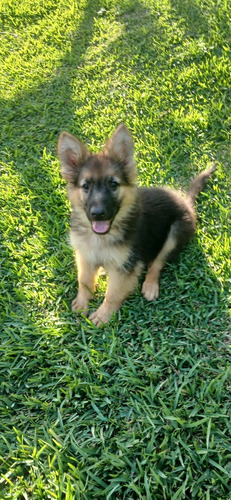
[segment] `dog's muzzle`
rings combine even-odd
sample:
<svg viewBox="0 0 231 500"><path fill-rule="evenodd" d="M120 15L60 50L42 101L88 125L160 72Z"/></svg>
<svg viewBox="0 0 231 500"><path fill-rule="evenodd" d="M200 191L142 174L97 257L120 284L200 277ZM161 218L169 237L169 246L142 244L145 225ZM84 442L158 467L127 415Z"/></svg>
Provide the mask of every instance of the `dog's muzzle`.
<svg viewBox="0 0 231 500"><path fill-rule="evenodd" d="M107 215L105 212L103 207L99 206L93 206L90 211L92 227L93 231L98 234L106 234L110 229L111 224L111 220L105 220Z"/></svg>

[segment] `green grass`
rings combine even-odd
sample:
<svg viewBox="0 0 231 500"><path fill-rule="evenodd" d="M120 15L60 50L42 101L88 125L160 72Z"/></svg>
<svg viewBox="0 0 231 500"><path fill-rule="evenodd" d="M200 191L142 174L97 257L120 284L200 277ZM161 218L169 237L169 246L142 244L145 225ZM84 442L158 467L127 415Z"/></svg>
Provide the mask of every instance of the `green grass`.
<svg viewBox="0 0 231 500"><path fill-rule="evenodd" d="M230 152L230 2L209 0L82 0L78 1L50 0L2 0L0 38L2 56L0 78L1 138L0 190L1 202L1 282L0 433L0 498L14 500L28 499L89 500L93 499L130 500L230 500L231 475L230 412L230 317L227 312L230 277L230 199L231 195ZM186 187L191 177L215 160L219 168L198 200L198 228L196 237L176 262L166 267L161 278L161 294L157 303L149 304L142 298L140 289L125 302L120 312L104 328L97 330L92 324L70 312L70 304L76 292L77 283L72 250L68 244L69 206L56 155L57 138L62 129L74 133L94 151L98 150L115 127L123 120L130 129L134 137L140 184ZM93 308L101 302L106 283L101 279Z"/></svg>

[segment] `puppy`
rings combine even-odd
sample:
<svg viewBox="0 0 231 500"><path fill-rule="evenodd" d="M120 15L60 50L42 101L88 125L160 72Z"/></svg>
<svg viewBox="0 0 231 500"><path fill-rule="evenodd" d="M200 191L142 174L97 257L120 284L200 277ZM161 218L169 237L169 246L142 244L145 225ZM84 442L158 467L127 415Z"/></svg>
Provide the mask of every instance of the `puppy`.
<svg viewBox="0 0 231 500"><path fill-rule="evenodd" d="M163 188L141 188L137 186L137 172L133 152L133 143L131 134L123 123L115 131L98 154L91 153L78 139L66 132L61 133L58 143L58 155L60 160L62 177L68 182L68 194L72 207L70 239L76 253L76 260L78 272L78 293L72 304L72 309L88 315L89 301L93 296L97 274L101 266L108 272L108 285L105 297L98 310L92 313L89 319L97 326L108 321L113 313L118 310L125 299L135 288L143 269L148 269L142 288L142 292L145 298L150 301L155 300L159 295L159 276L165 262L170 260L177 255L194 234L196 226L196 217L194 209L194 201L207 180L216 169L215 165L198 175L191 183L185 198L173 191Z"/></svg>

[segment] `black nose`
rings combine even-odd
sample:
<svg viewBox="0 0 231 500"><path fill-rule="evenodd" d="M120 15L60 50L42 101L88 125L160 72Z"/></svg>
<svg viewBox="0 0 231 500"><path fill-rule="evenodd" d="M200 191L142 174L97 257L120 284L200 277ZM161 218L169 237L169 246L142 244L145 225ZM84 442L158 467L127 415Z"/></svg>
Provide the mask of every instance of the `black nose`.
<svg viewBox="0 0 231 500"><path fill-rule="evenodd" d="M102 220L104 218L105 214L103 207L93 206L90 211L92 218L97 219L95 220L100 220L100 219Z"/></svg>

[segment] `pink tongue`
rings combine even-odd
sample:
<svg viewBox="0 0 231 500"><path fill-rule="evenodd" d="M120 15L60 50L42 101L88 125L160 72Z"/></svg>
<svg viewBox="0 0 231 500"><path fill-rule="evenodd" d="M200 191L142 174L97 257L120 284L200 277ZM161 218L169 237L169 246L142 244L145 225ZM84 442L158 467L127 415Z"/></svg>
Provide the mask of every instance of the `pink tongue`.
<svg viewBox="0 0 231 500"><path fill-rule="evenodd" d="M97 233L103 234L104 233L108 231L109 227L109 222L107 221L94 221L92 224L93 230Z"/></svg>

